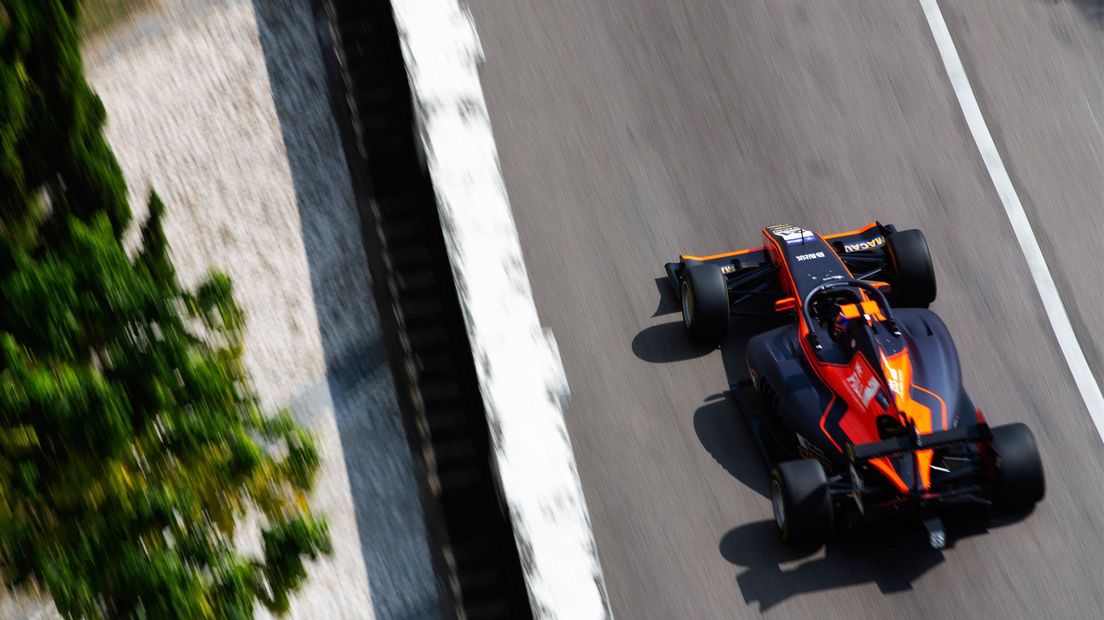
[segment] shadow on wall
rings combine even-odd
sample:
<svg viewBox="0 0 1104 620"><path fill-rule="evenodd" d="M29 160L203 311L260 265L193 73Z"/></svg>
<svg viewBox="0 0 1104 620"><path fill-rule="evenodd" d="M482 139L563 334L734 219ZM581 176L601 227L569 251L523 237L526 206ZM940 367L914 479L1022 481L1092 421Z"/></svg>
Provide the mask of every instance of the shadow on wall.
<svg viewBox="0 0 1104 620"><path fill-rule="evenodd" d="M361 226L339 133L331 112L328 88L314 20L308 2L293 0L252 0L267 71L292 177L327 370L326 384L301 397L297 410L328 406L331 399L354 509L361 556L367 572L368 584L356 584L340 572L349 562L341 560L344 540L335 539L337 581L328 591L329 595L369 587L374 616L380 619L438 617L440 612L412 459L395 395L361 236ZM338 610L345 615L367 613L354 607L357 597L349 596L347 601L321 601L316 609ZM315 494L333 498L343 491L320 488Z"/></svg>

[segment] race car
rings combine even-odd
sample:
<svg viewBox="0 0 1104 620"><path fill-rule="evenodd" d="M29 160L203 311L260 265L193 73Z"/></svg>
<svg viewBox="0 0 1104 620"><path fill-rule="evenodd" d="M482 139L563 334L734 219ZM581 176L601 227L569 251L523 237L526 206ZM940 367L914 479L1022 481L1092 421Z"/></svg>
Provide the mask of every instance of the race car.
<svg viewBox="0 0 1104 620"><path fill-rule="evenodd" d="M822 543L837 529L853 527L888 516L910 514L924 523L931 546L941 549L947 542L942 516L954 506L1023 510L1043 499L1045 486L1042 464L1031 430L1021 422L991 427L964 389L956 347L943 321L927 307L936 299L936 283L931 256L923 233L874 222L857 230L824 236L796 226L778 225L762 229L763 246L710 256L685 256L665 266L668 281L681 301L683 321L690 338L716 346L723 343L735 316L743 326L762 326L745 344L748 378L730 387L770 471L771 500L777 529L784 542Z"/></svg>

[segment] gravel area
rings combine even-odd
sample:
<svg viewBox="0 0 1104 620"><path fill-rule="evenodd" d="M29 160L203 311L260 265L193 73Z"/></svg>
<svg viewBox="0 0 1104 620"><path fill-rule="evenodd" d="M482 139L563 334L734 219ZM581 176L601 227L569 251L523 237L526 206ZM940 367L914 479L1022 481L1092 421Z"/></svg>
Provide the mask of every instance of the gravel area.
<svg viewBox="0 0 1104 620"><path fill-rule="evenodd" d="M86 72L109 112L108 138L122 161L138 216L150 186L156 189L169 207L165 224L181 279L192 283L213 267L229 272L247 317L246 362L267 407L288 406L318 437L324 460L312 506L328 517L335 544L335 554L312 567L310 580L293 603L291 618L413 618L438 616L438 600L411 455L405 438L383 345L346 164L324 86L321 60L307 3L287 0L165 0L86 46ZM20 598L0 604L0 617L28 617Z"/></svg>

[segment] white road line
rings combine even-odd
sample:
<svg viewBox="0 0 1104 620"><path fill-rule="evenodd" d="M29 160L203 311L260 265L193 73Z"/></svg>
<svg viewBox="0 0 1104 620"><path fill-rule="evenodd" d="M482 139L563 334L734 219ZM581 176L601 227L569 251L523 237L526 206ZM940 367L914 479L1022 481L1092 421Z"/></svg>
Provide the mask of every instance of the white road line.
<svg viewBox="0 0 1104 620"><path fill-rule="evenodd" d="M1092 373L1073 328L1039 244L985 121L946 23L936 0L919 0L938 48L945 68L967 123L1016 235L1060 347L1079 391L1100 437L1104 441L1104 396Z"/></svg>

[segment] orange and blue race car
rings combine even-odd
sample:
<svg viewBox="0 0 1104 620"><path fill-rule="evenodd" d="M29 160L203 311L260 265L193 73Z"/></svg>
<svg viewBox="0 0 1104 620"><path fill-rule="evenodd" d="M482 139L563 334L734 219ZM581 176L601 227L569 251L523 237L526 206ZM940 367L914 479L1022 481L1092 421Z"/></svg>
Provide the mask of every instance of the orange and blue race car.
<svg viewBox="0 0 1104 620"><path fill-rule="evenodd" d="M681 301L684 324L691 338L714 346L726 342L730 325L758 326L744 347L749 378L730 387L771 470L771 496L776 526L784 542L823 542L836 530L893 515L915 515L924 525L933 548L947 544L942 515L954 506L1017 511L1041 501L1045 487L1042 465L1032 433L1022 422L991 427L964 389L957 350L945 324L928 306L936 299L936 285L931 256L923 232L874 223L857 230L823 236L800 227L781 225L764 228L762 247L703 257L684 255L666 266L667 278Z"/></svg>

